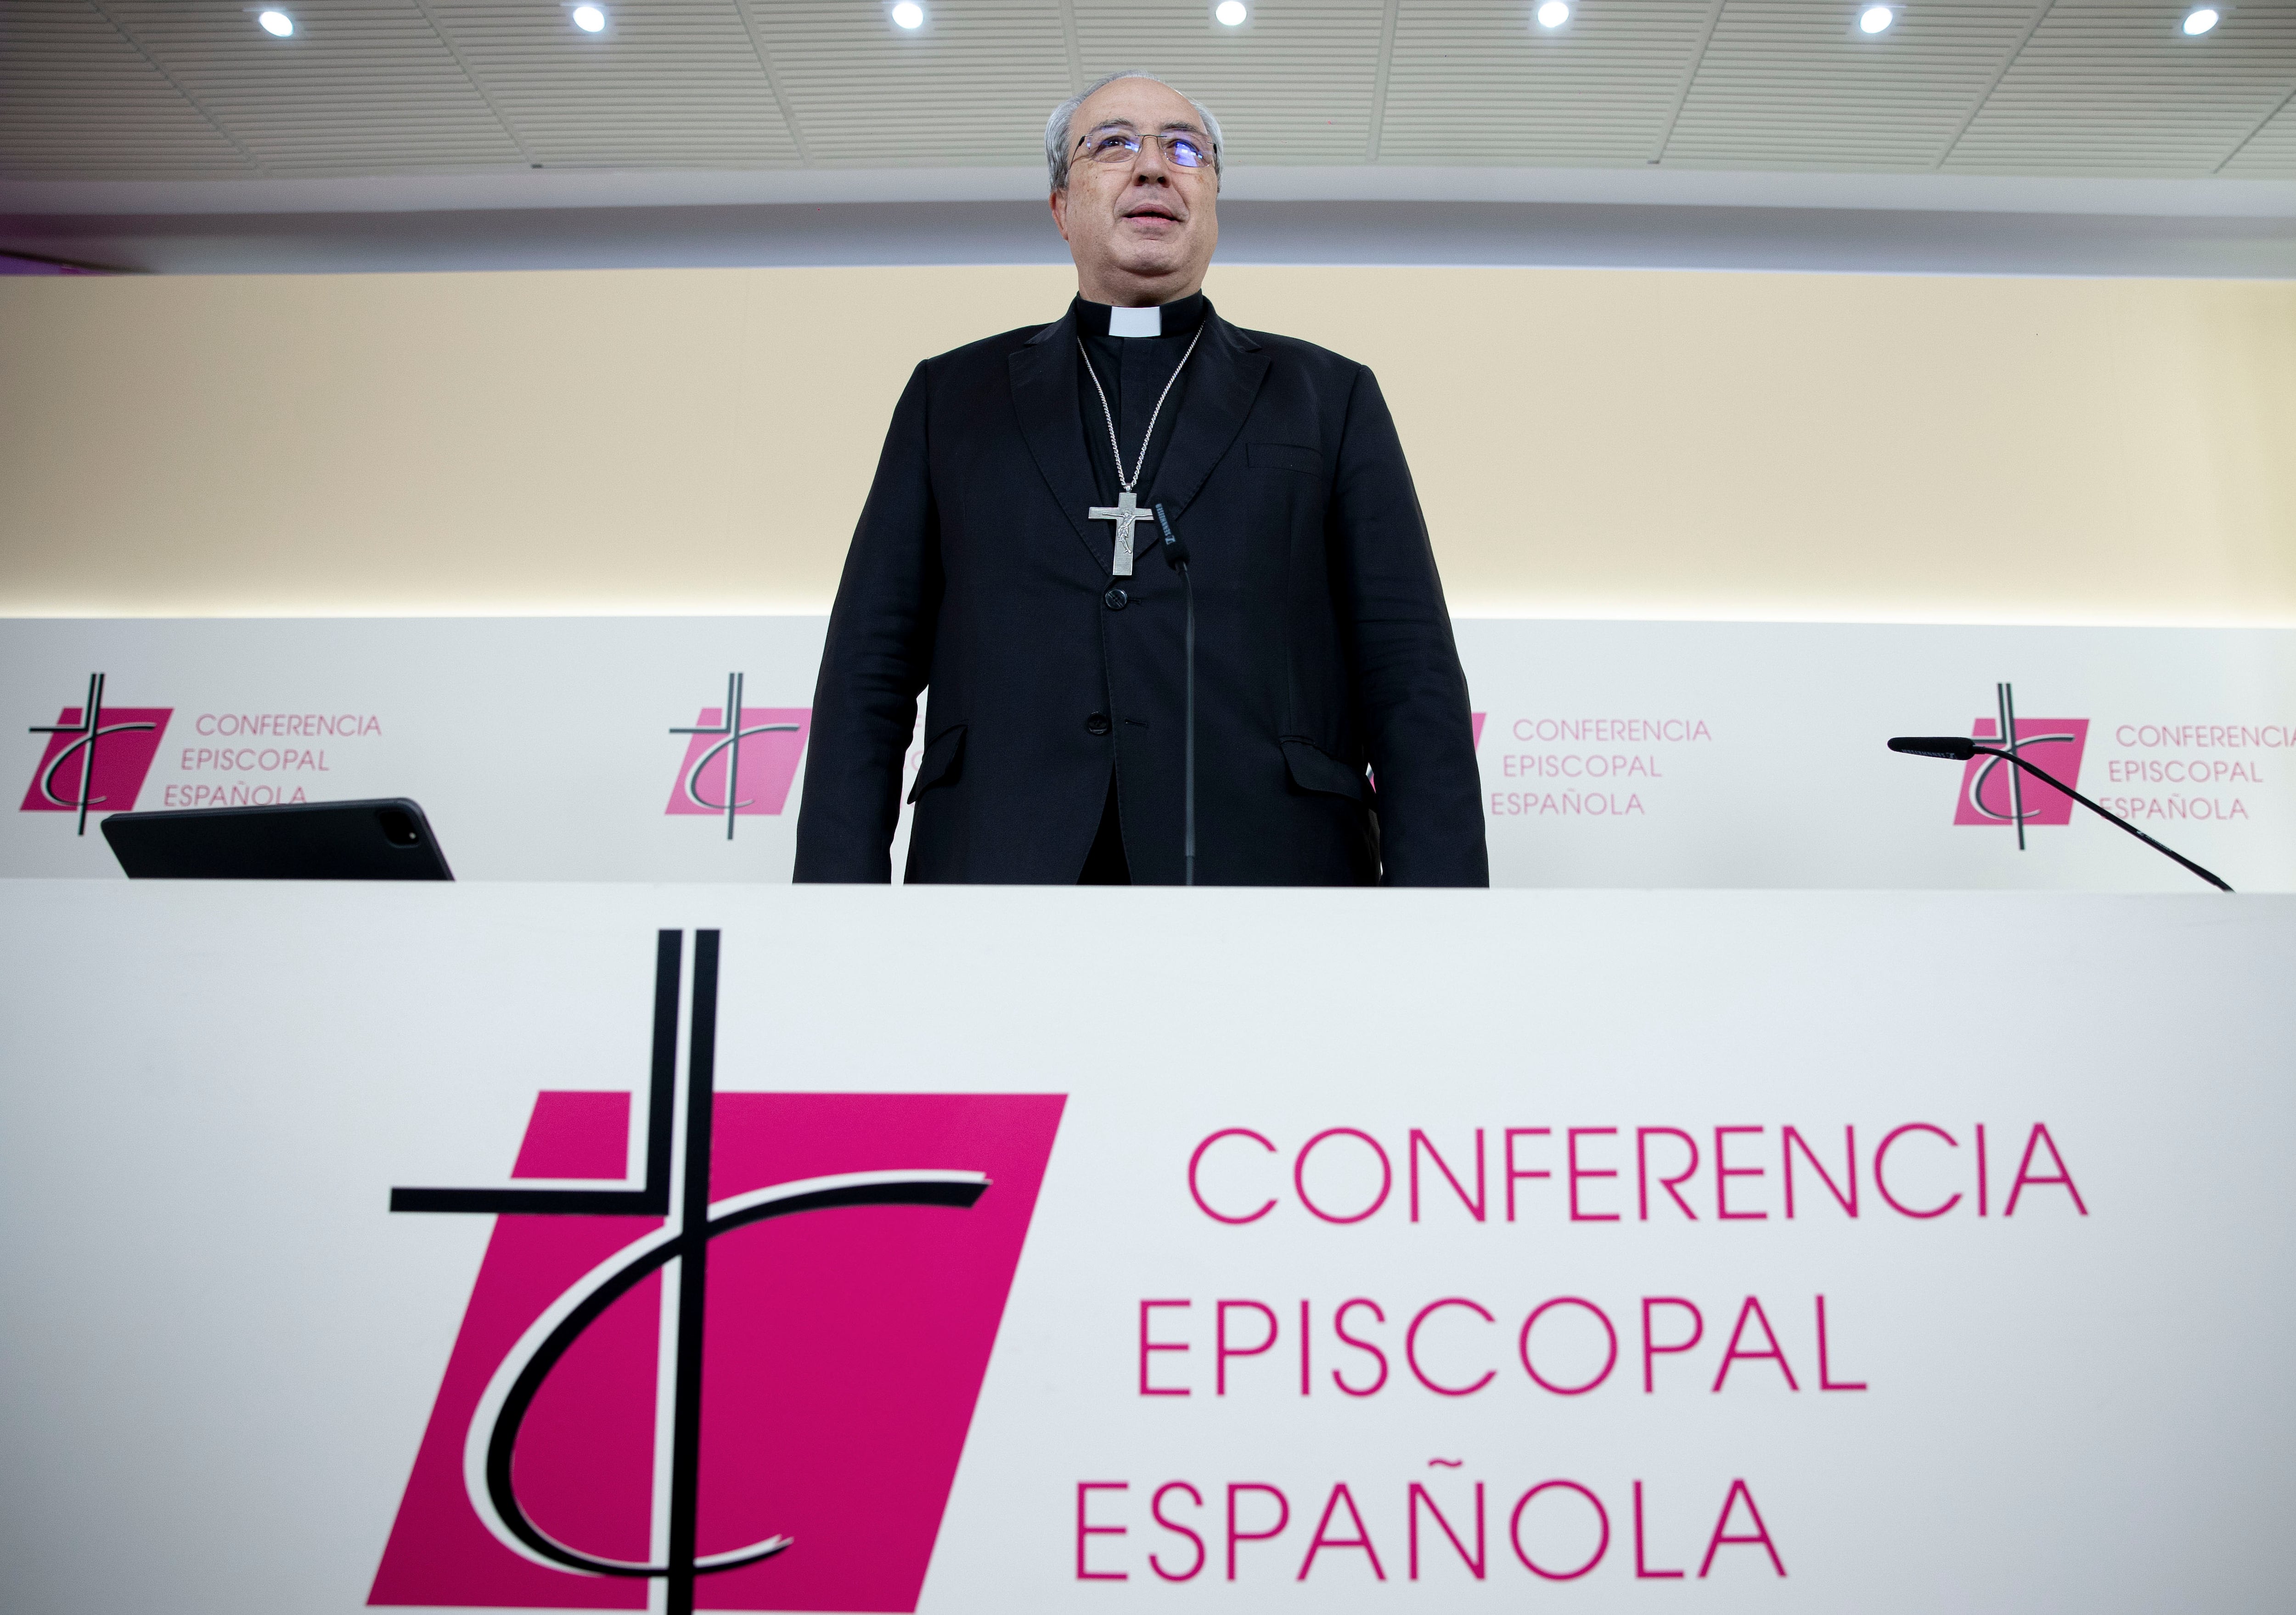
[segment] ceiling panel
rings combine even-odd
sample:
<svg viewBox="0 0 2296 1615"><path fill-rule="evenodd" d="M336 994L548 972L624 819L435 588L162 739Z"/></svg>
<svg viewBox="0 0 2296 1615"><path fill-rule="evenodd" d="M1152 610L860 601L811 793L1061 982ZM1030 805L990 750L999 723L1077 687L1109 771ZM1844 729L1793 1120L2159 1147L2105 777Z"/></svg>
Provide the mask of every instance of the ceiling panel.
<svg viewBox="0 0 2296 1615"><path fill-rule="evenodd" d="M255 26L250 6L230 0L104 0L102 8L270 173L432 170L513 163L521 160L518 147L420 9L409 0L293 0L298 29L292 38L275 39Z"/></svg>
<svg viewBox="0 0 2296 1615"><path fill-rule="evenodd" d="M93 170L187 177L253 173L255 166L117 29L84 0L10 0L0 7L0 149L11 171L31 176L78 176Z"/></svg>
<svg viewBox="0 0 2296 1615"><path fill-rule="evenodd" d="M1537 29L1527 0L1406 0L1399 9L1377 158L1389 162L1641 165L1656 156L1714 12L1712 0L1584 0L1567 26L1551 33Z"/></svg>
<svg viewBox="0 0 2296 1615"><path fill-rule="evenodd" d="M914 34L894 29L878 0L823 4L822 0L748 0L791 101L810 160L816 163L926 166L980 166L1040 161L1044 117L1070 90L1068 52L1057 0L928 0L928 22Z"/></svg>
<svg viewBox="0 0 2296 1615"><path fill-rule="evenodd" d="M1892 29L1870 39L1854 30L1859 0L1578 0L1565 27L1539 29L1529 0L1255 0L1242 29L1218 26L1205 0L925 0L926 26L906 33L890 24L890 0L601 0L611 23L598 37L572 28L570 0L279 0L300 24L287 41L262 33L248 0L0 0L0 174L37 179L374 175L541 168L732 169L1033 167L1045 112L1084 79L1125 66L1155 70L1214 107L1237 164L1643 168L2296 177L2296 0L2236 0L2216 31L2194 40L2177 28L2190 0L1906 0Z"/></svg>
<svg viewBox="0 0 2296 1615"><path fill-rule="evenodd" d="M1361 163L1368 138L1385 6L1382 0L1316 0L1313 4L1263 0L1242 29L1226 29L1212 20L1209 0L1079 0L1075 8L1086 78L1136 67L1152 70L1210 106L1223 126L1226 161L1255 164Z"/></svg>
<svg viewBox="0 0 2296 1615"><path fill-rule="evenodd" d="M1866 36L1857 28L1857 6L1837 0L1732 0L1723 10L1665 152L1666 161L1706 167L1851 169L1926 169L1940 160L2043 9L2041 5L1988 0L1923 0L1904 6L1893 26L1881 35Z"/></svg>
<svg viewBox="0 0 2296 1615"><path fill-rule="evenodd" d="M515 136L528 161L545 166L706 169L788 165L800 156L752 34L734 0L613 0L607 31L592 36L570 26L566 6L534 0L421 0L426 11Z"/></svg>
<svg viewBox="0 0 2296 1615"><path fill-rule="evenodd" d="M2226 177L2277 178L2296 178L2296 96L2292 96L2219 170Z"/></svg>
<svg viewBox="0 0 2296 1615"><path fill-rule="evenodd" d="M2287 0L2247 0L2226 5L2223 23L2201 38L2185 37L2178 25L2188 6L2158 0L2057 0L1947 161L1948 169L1992 172L2203 175L2215 171L2286 95L2296 75L2296 4Z"/></svg>

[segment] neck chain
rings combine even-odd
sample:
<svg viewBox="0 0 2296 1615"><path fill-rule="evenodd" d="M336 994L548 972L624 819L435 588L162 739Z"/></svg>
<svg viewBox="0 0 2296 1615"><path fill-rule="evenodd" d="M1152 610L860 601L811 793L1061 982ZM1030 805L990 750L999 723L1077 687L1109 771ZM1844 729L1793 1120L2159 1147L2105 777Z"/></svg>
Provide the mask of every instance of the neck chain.
<svg viewBox="0 0 2296 1615"><path fill-rule="evenodd" d="M1203 326L1200 324L1179 363L1160 396L1151 416L1140 452L1129 478L1125 475L1120 447L1105 391L1080 338L1077 345L1102 403L1121 495L1129 495L1140 478L1160 412L1201 338Z"/></svg>

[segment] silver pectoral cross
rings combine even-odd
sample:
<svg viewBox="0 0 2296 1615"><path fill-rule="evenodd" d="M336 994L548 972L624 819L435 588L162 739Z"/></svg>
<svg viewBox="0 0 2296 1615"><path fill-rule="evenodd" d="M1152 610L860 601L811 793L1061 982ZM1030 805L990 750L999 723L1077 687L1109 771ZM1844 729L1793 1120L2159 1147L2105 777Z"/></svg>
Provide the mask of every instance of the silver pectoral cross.
<svg viewBox="0 0 2296 1615"><path fill-rule="evenodd" d="M1118 504L1112 507L1095 507L1087 508L1089 520L1113 522L1115 528L1112 574L1118 577L1132 576L1135 544L1134 530L1136 523L1150 519L1152 511L1136 504L1132 490L1121 490Z"/></svg>

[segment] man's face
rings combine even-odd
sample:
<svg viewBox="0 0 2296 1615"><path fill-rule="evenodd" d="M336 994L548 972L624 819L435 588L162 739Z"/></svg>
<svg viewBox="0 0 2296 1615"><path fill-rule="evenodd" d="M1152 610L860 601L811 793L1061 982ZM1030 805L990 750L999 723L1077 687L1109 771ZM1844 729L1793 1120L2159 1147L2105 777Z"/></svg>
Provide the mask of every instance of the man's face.
<svg viewBox="0 0 2296 1615"><path fill-rule="evenodd" d="M1068 188L1050 195L1051 210L1078 266L1080 292L1092 301L1141 307L1172 301L1200 289L1217 243L1217 176L1210 161L1210 136L1188 102L1169 87L1148 79L1128 78L1106 86L1081 104L1070 124L1070 161ZM1087 155L1095 139L1112 129L1140 136L1138 152L1122 162L1103 163ZM1191 134L1205 161L1194 169L1173 161L1158 136Z"/></svg>

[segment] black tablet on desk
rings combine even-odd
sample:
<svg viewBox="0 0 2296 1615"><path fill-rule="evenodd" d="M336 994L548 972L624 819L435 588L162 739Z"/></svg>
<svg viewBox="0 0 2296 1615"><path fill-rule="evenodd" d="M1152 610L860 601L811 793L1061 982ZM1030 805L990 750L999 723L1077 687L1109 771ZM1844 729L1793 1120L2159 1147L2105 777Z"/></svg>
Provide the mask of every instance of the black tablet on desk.
<svg viewBox="0 0 2296 1615"><path fill-rule="evenodd" d="M127 876L133 878L365 880L451 880L452 875L420 805L409 798L119 813L102 820L102 831Z"/></svg>

